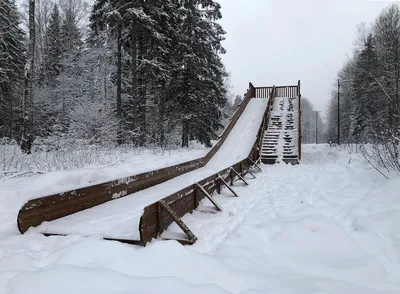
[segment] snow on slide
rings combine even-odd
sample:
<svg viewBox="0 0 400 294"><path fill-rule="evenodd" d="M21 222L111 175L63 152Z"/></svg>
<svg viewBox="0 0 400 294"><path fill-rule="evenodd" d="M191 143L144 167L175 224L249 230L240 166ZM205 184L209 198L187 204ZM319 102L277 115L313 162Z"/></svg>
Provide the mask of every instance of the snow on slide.
<svg viewBox="0 0 400 294"><path fill-rule="evenodd" d="M51 222L47 222L32 230L45 233L96 235L113 238L139 239L138 226L144 207L180 190L234 164L239 161L247 158L256 139L261 122L268 103L268 99L251 99L249 103L224 143L208 164L204 167L180 176L166 182L136 193L133 195L109 202L92 208Z"/></svg>

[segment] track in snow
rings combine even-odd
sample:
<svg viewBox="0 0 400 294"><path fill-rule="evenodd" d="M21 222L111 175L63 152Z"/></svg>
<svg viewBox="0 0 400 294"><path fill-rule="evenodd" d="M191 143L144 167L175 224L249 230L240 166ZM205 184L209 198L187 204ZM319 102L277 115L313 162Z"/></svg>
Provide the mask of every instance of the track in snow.
<svg viewBox="0 0 400 294"><path fill-rule="evenodd" d="M199 240L189 250L217 258L236 270L245 272L253 276L263 277L264 281L259 281L260 293L270 293L264 289L280 288L281 293L321 293L359 293L377 293L381 291L400 292L400 199L396 199L396 190L383 191L377 183L383 181L375 171L367 170L359 155L350 155L345 152L339 152L326 146L315 149L306 145L304 163L298 166L290 166L283 164L271 166L264 166L264 172L258 175L257 180L249 180L250 186L245 188L237 187L240 199L232 199L228 194L215 196L217 201L225 208L223 214L206 215L198 211L183 218ZM168 231L179 232L178 228L173 224ZM209 206L208 201L203 201L202 206ZM285 292L289 288L296 292ZM349 165L349 157L354 159ZM293 281L287 282L291 276Z"/></svg>

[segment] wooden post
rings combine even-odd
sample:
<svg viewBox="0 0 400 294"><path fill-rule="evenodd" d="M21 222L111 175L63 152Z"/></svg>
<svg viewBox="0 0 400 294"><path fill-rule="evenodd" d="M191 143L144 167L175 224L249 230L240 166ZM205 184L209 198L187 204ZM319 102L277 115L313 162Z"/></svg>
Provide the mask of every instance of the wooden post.
<svg viewBox="0 0 400 294"><path fill-rule="evenodd" d="M157 203L157 232L159 236L164 230L164 225L162 207L160 203Z"/></svg>
<svg viewBox="0 0 400 294"><path fill-rule="evenodd" d="M215 180L216 188L217 193L220 194L221 194L221 184L219 180L218 181L218 176Z"/></svg>
<svg viewBox="0 0 400 294"><path fill-rule="evenodd" d="M191 244L195 243L197 240L197 238L193 233L187 226L177 215L171 208L164 200L161 200L158 202L163 209L165 209L170 216L173 220L182 230L186 235L189 238L188 243Z"/></svg>
<svg viewBox="0 0 400 294"><path fill-rule="evenodd" d="M227 184L229 183L227 183L223 180L221 176L219 176L219 181L230 190L230 191L235 197L239 197L237 193Z"/></svg>
<svg viewBox="0 0 400 294"><path fill-rule="evenodd" d="M235 171L233 167L232 166L231 170L233 173L237 175L239 179L245 183L245 185L249 185L241 175L236 171Z"/></svg>
<svg viewBox="0 0 400 294"><path fill-rule="evenodd" d="M196 209L199 205L200 200L198 188L198 184L194 185L194 209Z"/></svg>
<svg viewBox="0 0 400 294"><path fill-rule="evenodd" d="M254 162L249 156L248 160L252 163L253 166L251 167L256 167L258 170L262 172L262 170L256 162Z"/></svg>
<svg viewBox="0 0 400 294"><path fill-rule="evenodd" d="M302 121L301 117L302 113L301 108L301 83L299 79L298 82L298 88L297 90L299 102L298 100L298 108L299 106L298 113L299 117L298 122L299 126L298 127L298 152L299 162L302 158L302 130L301 125Z"/></svg>
<svg viewBox="0 0 400 294"><path fill-rule="evenodd" d="M249 89L251 96L251 98L255 98L256 96L256 90L252 83L250 81L249 84Z"/></svg>
<svg viewBox="0 0 400 294"><path fill-rule="evenodd" d="M204 187L199 184L196 184L197 187L200 191L204 193L204 194L215 207L218 211L222 211L222 208L221 207L212 197L204 188Z"/></svg>

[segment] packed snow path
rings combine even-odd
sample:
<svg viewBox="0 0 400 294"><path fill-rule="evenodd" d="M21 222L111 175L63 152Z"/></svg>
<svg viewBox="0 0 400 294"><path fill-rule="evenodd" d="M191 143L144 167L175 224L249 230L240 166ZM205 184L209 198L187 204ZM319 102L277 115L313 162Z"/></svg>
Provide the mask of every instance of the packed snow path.
<svg viewBox="0 0 400 294"><path fill-rule="evenodd" d="M99 235L109 238L118 238L134 240L139 240L139 221L145 207L182 189L222 170L238 162L247 158L255 142L268 103L268 99L259 99L255 98L250 101L229 135L222 146L205 167L190 172L160 184L138 192L130 196L112 201L106 203L50 222L44 223L38 227L32 229L43 233L60 234Z"/></svg>
<svg viewBox="0 0 400 294"><path fill-rule="evenodd" d="M208 209L209 204L204 200L198 211L183 218L199 238L194 246L181 246L177 242L156 240L144 248L104 241L97 237L86 238L75 236L47 238L31 231L24 235L3 236L0 240L0 293L15 294L80 293L103 294L126 293L252 293L307 294L312 293L351 294L400 293L400 199L398 192L400 177L392 174L392 180L386 180L365 164L360 156L324 146L304 146L304 162L297 166L281 164L273 166L263 166L264 172L259 173L256 180L249 180L250 187L235 187L241 198L234 198L227 192L215 197L224 208L224 212L215 214L201 212Z"/></svg>

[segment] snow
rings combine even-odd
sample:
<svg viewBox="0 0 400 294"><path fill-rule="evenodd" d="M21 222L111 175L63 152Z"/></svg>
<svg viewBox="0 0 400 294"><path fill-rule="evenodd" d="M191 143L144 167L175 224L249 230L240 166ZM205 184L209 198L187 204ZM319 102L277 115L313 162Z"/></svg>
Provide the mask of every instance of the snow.
<svg viewBox="0 0 400 294"><path fill-rule="evenodd" d="M249 103L237 122L227 139L220 149L205 167L196 170L185 174L153 187L138 192L133 195L106 203L60 219L44 223L34 230L45 233L70 234L78 233L82 235L99 235L103 237L139 240L139 223L144 207L153 203L205 178L214 174L248 157L256 139L268 101L267 99L252 99Z"/></svg>
<svg viewBox="0 0 400 294"><path fill-rule="evenodd" d="M145 151L135 151L133 154L125 151L117 150L113 153L103 151L99 152L97 156L102 156L102 162L113 162L118 159L118 162L107 165L99 164L75 170L68 170L64 171L60 170L39 175L24 178L0 179L0 207L1 211L0 218L0 234L5 231L11 232L15 232L16 228L16 217L20 208L30 199L37 198L83 187L102 183L169 166L198 158L205 155L208 149L198 147L193 149L184 149L162 153L152 152L151 150ZM46 159L40 155L38 155L44 162Z"/></svg>
<svg viewBox="0 0 400 294"><path fill-rule="evenodd" d="M1 232L0 245L0 293L14 294L81 293L102 294L131 293L232 293L253 294L257 293L290 294L328 293L355 294L400 293L400 199L398 195L400 176L393 173L388 181L365 163L359 154L353 154L324 145L305 145L303 149L303 162L297 166L279 164L272 166L262 166L264 172L256 174L257 179L246 178L250 185L246 187L237 182L235 189L241 197L235 198L226 190L215 198L225 210L219 213L203 213L212 206L206 199L197 211L183 218L199 239L194 246L182 246L174 241L155 240L145 248L101 240L97 235L87 238L77 235L62 237L45 237L31 230L25 236ZM168 233L178 232L178 228L172 225Z"/></svg>

